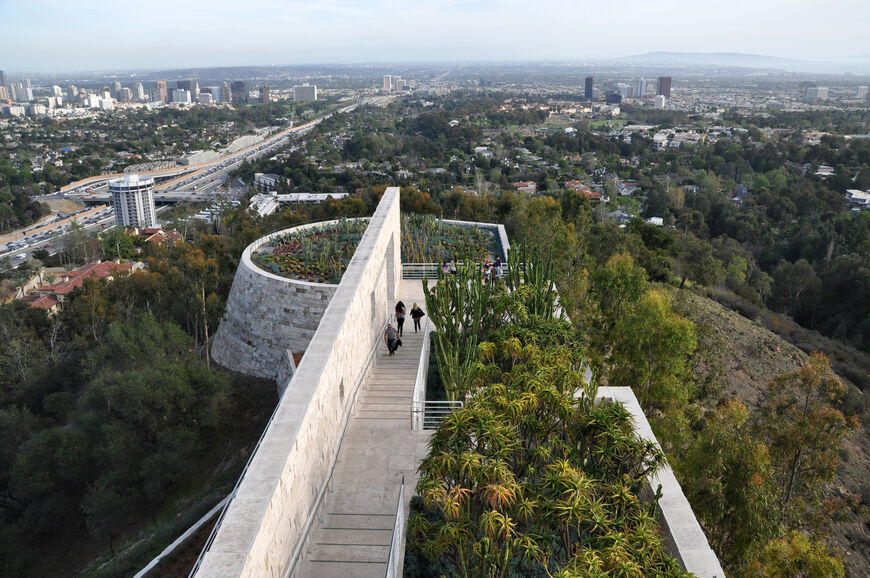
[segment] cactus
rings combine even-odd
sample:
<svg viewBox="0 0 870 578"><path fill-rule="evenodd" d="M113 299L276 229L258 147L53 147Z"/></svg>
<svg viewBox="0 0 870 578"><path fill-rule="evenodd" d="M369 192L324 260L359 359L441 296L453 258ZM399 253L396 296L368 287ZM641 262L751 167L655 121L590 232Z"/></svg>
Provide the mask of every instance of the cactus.
<svg viewBox="0 0 870 578"><path fill-rule="evenodd" d="M430 291L427 278L422 281L428 315L439 333L434 341L436 358L447 396L449 400L461 399L469 389L477 355L477 348L483 317L491 308L492 289L483 284L479 271L471 262L459 268L456 275L442 275Z"/></svg>
<svg viewBox="0 0 870 578"><path fill-rule="evenodd" d="M556 292L551 270L552 264L552 249L549 250L546 259L543 258L539 247L534 247L530 255L526 243L523 243L520 254L515 256L512 251L510 258L510 264L506 278L508 290L517 293L521 286L530 288L524 292L524 305L530 314L543 317L552 317L555 312Z"/></svg>

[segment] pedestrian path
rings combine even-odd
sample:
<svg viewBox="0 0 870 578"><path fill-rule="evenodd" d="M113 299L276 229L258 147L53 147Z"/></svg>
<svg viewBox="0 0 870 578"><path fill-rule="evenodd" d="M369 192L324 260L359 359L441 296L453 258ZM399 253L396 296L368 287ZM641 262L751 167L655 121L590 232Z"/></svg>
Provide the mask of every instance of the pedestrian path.
<svg viewBox="0 0 870 578"><path fill-rule="evenodd" d="M412 321L408 315L402 338L403 345L394 356L389 356L385 344L379 347L373 371L358 393L341 446L333 475L295 576L302 578L361 577L384 577L387 567L402 477L406 484L403 511L405 517L417 479L416 468L428 451L429 433L411 431L411 403L422 347L422 332L415 334ZM411 302L423 303L422 295L415 298L402 298L409 311Z"/></svg>

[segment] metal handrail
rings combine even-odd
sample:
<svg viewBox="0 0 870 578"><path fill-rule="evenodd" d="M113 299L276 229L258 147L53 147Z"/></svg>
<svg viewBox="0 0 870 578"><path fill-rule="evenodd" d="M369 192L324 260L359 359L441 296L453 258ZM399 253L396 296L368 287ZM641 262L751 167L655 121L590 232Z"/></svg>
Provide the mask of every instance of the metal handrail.
<svg viewBox="0 0 870 578"><path fill-rule="evenodd" d="M192 578L199 569L205 555L211 547L225 515L228 509L260 446L275 417L280 406L280 398L248 459L232 490L228 495L226 499L223 507L203 547L187 578Z"/></svg>
<svg viewBox="0 0 870 578"><path fill-rule="evenodd" d="M464 408L464 402L460 400L455 401L414 401L412 407L412 420L415 422L421 422L421 429L426 430L432 430L437 429L445 418L458 409Z"/></svg>
<svg viewBox="0 0 870 578"><path fill-rule="evenodd" d="M390 550L386 571L385 578L396 578L402 575L399 566L400 560L400 553L404 536L404 505L405 479L403 473L399 494L396 512L396 517L391 541Z"/></svg>
<svg viewBox="0 0 870 578"><path fill-rule="evenodd" d="M227 497L226 502L217 519L200 553L187 578L193 578L201 565L203 559L213 543L225 515L261 444L275 417L280 406L280 398L267 423L233 489ZM324 493L324 489L330 481L341 445L341 441L343 437L359 386L365 377L369 366L374 358L381 340L375 340L364 368L352 394L353 398L349 402L337 448L331 464L329 473L316 502L311 515L299 543L304 543L310 528L314 516L319 508ZM297 547L297 551L291 561L290 567L292 571L301 549Z"/></svg>
<svg viewBox="0 0 870 578"><path fill-rule="evenodd" d="M430 352L430 343L431 333L434 327L427 315L423 323L422 331L423 335L421 351L412 399L412 408L415 403L425 401L427 385L427 381ZM418 415L412 412L411 417L411 427L412 431L421 431L423 427L422 415Z"/></svg>
<svg viewBox="0 0 870 578"><path fill-rule="evenodd" d="M402 279L409 280L421 280L425 278L432 280L437 280L442 271L442 264L436 263L414 263L402 262ZM507 262L502 262L502 277L507 274L508 265ZM456 268L466 267L468 264L464 262L456 262ZM473 266L478 266L480 263L474 263Z"/></svg>
<svg viewBox="0 0 870 578"><path fill-rule="evenodd" d="M292 576L295 567L299 560L330 483L340 452L350 418L360 386L367 376L369 369L375 358L381 341L376 339L358 380L355 384L346 408L341 427L341 433L338 439L337 446L331 460L329 470L320 490L298 541L292 557L284 575L285 578ZM386 321L380 330L382 333L386 326Z"/></svg>

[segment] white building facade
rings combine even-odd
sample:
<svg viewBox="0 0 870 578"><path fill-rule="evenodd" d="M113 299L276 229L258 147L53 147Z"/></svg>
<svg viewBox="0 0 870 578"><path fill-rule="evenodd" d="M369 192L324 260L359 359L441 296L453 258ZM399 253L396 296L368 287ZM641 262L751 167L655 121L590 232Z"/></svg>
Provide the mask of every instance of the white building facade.
<svg viewBox="0 0 870 578"><path fill-rule="evenodd" d="M123 227L130 226L142 228L149 228L157 225L153 194L154 190L154 179L131 174L109 182L109 187L115 211L116 224Z"/></svg>
<svg viewBox="0 0 870 578"><path fill-rule="evenodd" d="M299 102L317 101L317 89L316 85L304 84L300 86L294 86L293 90L294 92L294 101Z"/></svg>

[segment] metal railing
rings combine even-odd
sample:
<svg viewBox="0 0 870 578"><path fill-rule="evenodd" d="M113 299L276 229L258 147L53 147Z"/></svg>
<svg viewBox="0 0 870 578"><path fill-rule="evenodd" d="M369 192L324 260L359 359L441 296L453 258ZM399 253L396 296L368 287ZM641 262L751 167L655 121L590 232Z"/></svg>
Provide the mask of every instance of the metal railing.
<svg viewBox="0 0 870 578"><path fill-rule="evenodd" d="M396 515L391 542L390 550L385 578L399 578L402 574L402 570L400 566L402 556L400 556L404 539L404 528L405 524L404 515L404 502L405 482L403 474L399 494Z"/></svg>
<svg viewBox="0 0 870 578"><path fill-rule="evenodd" d="M402 279L411 280L421 280L425 278L437 280L442 265L438 263L402 263Z"/></svg>
<svg viewBox="0 0 870 578"><path fill-rule="evenodd" d="M433 430L438 428L443 420L454 411L463 407L464 401L414 401L412 408L412 421L421 423L423 430Z"/></svg>
<svg viewBox="0 0 870 578"><path fill-rule="evenodd" d="M442 264L436 263L402 263L402 279L409 280L421 280L425 278L430 280L437 281L442 269ZM508 266L505 261L502 265L502 276L507 275ZM457 268L465 267L466 263L456 263ZM480 267L480 263L475 263L474 266Z"/></svg>
<svg viewBox="0 0 870 578"><path fill-rule="evenodd" d="M416 377L412 400L412 409L416 403L425 401L426 397L427 380L430 352L430 346L431 334L433 326L428 316L424 318L422 329L423 336L420 360ZM423 414L416 414L412 412L411 417L412 418L411 427L412 431L422 431L423 427Z"/></svg>

